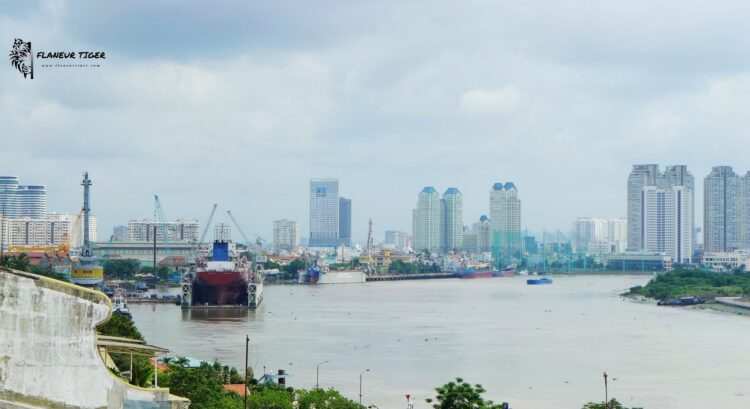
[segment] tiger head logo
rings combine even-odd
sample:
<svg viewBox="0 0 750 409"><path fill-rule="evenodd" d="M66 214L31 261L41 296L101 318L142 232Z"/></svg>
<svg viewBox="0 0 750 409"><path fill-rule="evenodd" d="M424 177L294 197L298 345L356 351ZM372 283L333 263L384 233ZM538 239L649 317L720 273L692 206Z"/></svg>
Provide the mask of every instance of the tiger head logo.
<svg viewBox="0 0 750 409"><path fill-rule="evenodd" d="M23 74L24 78L30 77L33 80L33 65L31 47L31 42L25 42L21 39L15 39L13 46L11 50L9 60L10 58L11 63L17 70Z"/></svg>

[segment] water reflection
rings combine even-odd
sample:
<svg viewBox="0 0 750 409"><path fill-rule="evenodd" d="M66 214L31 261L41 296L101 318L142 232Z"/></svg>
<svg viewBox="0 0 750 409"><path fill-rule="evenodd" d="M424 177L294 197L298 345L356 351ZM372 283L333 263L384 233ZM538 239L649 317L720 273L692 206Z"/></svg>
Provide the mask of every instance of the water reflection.
<svg viewBox="0 0 750 409"><path fill-rule="evenodd" d="M263 315L259 313L257 315L255 310L251 310L244 308L194 308L190 309L182 309L182 320L185 321L212 322L239 322L258 321Z"/></svg>

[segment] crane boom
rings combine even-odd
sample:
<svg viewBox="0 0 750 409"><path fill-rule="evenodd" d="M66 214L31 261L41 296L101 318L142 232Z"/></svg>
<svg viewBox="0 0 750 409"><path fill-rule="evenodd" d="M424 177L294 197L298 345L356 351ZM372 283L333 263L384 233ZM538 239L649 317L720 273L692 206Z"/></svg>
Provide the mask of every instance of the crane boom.
<svg viewBox="0 0 750 409"><path fill-rule="evenodd" d="M227 210L227 213L234 224L237 228L240 233L248 246L251 246L251 242L238 223L232 214L230 210Z"/></svg>
<svg viewBox="0 0 750 409"><path fill-rule="evenodd" d="M215 204L214 202L210 215L202 233L200 238L199 243L203 243L203 242L208 231L210 225L215 213L217 206L216 202Z"/></svg>

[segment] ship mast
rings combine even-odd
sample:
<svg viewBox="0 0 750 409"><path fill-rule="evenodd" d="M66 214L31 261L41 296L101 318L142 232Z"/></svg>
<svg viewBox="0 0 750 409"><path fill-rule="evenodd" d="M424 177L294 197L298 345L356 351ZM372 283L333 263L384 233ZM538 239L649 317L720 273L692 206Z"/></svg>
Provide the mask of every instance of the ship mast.
<svg viewBox="0 0 750 409"><path fill-rule="evenodd" d="M84 188L84 195L83 210L84 220L83 245L82 249L81 256L86 257L93 257L93 249L89 237L89 218L90 212L89 193L89 189L92 183L88 176L88 172L84 172L84 178L81 184Z"/></svg>

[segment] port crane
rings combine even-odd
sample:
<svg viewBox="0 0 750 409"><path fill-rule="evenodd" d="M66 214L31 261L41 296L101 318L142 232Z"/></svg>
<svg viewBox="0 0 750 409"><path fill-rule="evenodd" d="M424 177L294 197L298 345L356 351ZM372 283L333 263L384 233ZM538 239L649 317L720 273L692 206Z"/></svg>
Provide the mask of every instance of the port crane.
<svg viewBox="0 0 750 409"><path fill-rule="evenodd" d="M205 237L211 224L213 218L218 205L214 203L210 214L203 231L200 237L199 244L198 242L199 245L203 243L205 239Z"/></svg>
<svg viewBox="0 0 750 409"><path fill-rule="evenodd" d="M174 261L171 250L168 243L168 228L166 218L158 195L154 194L154 214L156 221L161 227L164 250L166 254L167 265L174 268ZM154 275L156 275L156 247L154 244ZM154 232L154 243L156 243L157 237L155 225Z"/></svg>

